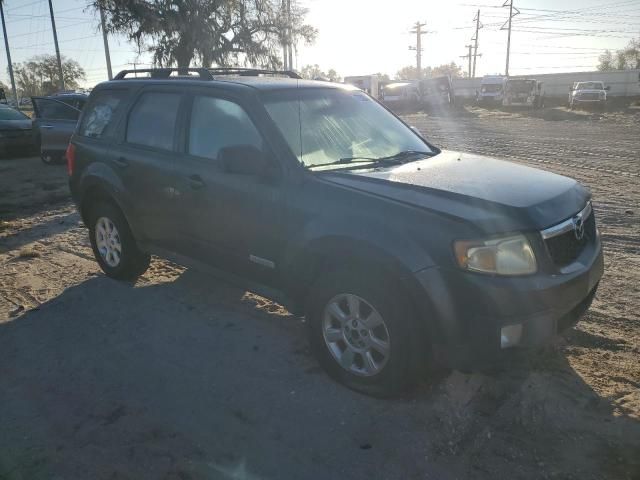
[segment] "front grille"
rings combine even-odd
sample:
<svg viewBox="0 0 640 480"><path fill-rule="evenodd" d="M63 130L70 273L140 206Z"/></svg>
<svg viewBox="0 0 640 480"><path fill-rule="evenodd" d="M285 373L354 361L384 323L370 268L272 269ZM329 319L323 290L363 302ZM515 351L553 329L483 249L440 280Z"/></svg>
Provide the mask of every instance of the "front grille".
<svg viewBox="0 0 640 480"><path fill-rule="evenodd" d="M582 93L580 94L579 95L579 99L582 100L598 100L599 98L599 93Z"/></svg>
<svg viewBox="0 0 640 480"><path fill-rule="evenodd" d="M576 237L576 233L573 229L552 237L545 239L545 243L552 260L558 267L563 267L571 263L577 259L587 245L595 240L596 234L595 218L592 211L584 221L584 236L580 240Z"/></svg>

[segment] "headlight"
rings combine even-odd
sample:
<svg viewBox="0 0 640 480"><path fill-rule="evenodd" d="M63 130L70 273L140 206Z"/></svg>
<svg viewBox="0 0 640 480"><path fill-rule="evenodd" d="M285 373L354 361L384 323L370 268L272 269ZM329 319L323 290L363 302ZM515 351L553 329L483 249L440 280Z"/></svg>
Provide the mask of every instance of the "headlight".
<svg viewBox="0 0 640 480"><path fill-rule="evenodd" d="M454 250L457 262L461 268L471 271L501 275L522 275L535 273L537 269L535 255L529 242L524 235L519 234L506 237L483 240L463 240L454 242Z"/></svg>

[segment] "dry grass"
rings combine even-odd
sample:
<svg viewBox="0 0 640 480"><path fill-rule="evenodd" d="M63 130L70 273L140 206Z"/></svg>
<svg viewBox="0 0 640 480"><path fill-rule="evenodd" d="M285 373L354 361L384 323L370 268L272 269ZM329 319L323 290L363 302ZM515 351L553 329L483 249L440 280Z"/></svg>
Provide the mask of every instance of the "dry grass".
<svg viewBox="0 0 640 480"><path fill-rule="evenodd" d="M41 256L41 253L37 251L34 247L30 246L26 246L28 247L24 247L19 251L18 256L20 258L37 258Z"/></svg>

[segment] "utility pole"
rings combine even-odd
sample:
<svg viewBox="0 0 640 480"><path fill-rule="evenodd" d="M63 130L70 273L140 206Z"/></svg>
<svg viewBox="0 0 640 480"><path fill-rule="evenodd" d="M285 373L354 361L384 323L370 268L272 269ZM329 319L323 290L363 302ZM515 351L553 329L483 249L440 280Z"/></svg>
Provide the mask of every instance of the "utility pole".
<svg viewBox="0 0 640 480"><path fill-rule="evenodd" d="M101 26L103 37L104 46L106 61L108 77L109 80L112 80L112 69L108 42L107 33L105 26L105 17L104 12L102 7L100 6L99 10L100 12Z"/></svg>
<svg viewBox="0 0 640 480"><path fill-rule="evenodd" d="M478 9L476 16L474 19L476 22L476 26L474 38L471 39L475 42L474 46L473 63L473 68L472 77L475 78L476 74L476 61L478 54L478 47L479 29L484 26L480 23L480 9Z"/></svg>
<svg viewBox="0 0 640 480"><path fill-rule="evenodd" d="M460 58L464 58L468 59L468 78L471 78L472 72L472 58L473 56L472 51L473 45L470 44L465 46L468 50L468 54L463 56L460 56Z"/></svg>
<svg viewBox="0 0 640 480"><path fill-rule="evenodd" d="M291 0L287 0L287 22L288 26L287 33L288 55L288 70L293 70L293 59L292 36L292 28L291 5Z"/></svg>
<svg viewBox="0 0 640 480"><path fill-rule="evenodd" d="M420 23L419 21L415 23L413 30L410 32L416 34L416 47L410 46L409 49L416 51L416 58L417 80L421 79L422 75L421 63L422 51L422 43L421 36L429 32L422 31L422 27L426 26L426 23Z"/></svg>
<svg viewBox="0 0 640 480"><path fill-rule="evenodd" d="M512 26L512 19L521 12L513 6L513 0L506 0L502 7L509 6L509 17L507 21L501 28L502 31L508 23L508 31L507 48L506 59L505 76L509 76L510 45Z"/></svg>
<svg viewBox="0 0 640 480"><path fill-rule="evenodd" d="M16 102L16 106L18 109L20 108L17 95L17 91L16 89L12 63L11 59L7 33L4 14L3 5L3 0L0 0L0 13L2 24L5 45L8 63L8 67L12 89L13 94Z"/></svg>
<svg viewBox="0 0 640 480"><path fill-rule="evenodd" d="M61 90L65 90L64 78L62 64L61 59L58 42L57 33L54 16L53 8L52 4L52 0L49 0L49 4L51 20L55 47L56 53L59 72L59 78Z"/></svg>

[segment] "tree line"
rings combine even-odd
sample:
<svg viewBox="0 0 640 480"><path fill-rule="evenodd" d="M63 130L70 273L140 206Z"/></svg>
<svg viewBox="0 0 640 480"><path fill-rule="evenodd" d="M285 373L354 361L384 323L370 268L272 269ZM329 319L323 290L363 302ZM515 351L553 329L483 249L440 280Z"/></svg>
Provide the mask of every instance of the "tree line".
<svg viewBox="0 0 640 480"><path fill-rule="evenodd" d="M640 40L636 39L631 39L626 47L615 51L607 50L603 54L599 56L598 70L603 71L634 69L640 69Z"/></svg>

